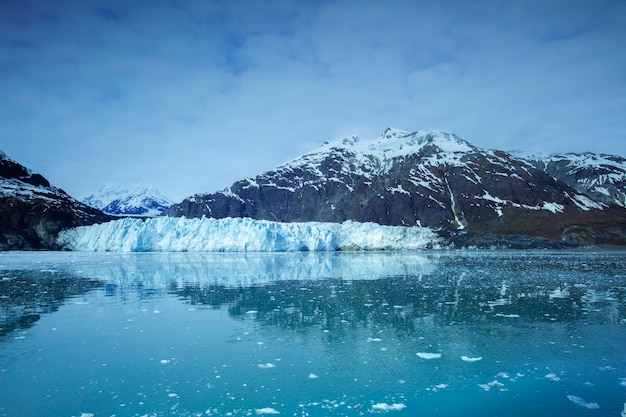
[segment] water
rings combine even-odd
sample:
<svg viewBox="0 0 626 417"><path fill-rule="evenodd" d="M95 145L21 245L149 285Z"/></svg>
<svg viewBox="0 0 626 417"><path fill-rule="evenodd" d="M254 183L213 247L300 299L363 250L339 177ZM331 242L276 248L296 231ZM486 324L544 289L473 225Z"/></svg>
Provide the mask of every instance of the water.
<svg viewBox="0 0 626 417"><path fill-rule="evenodd" d="M0 416L249 416L266 415L299 416L355 416L385 414L397 416L619 416L626 400L626 252L420 252L414 253L170 254L0 253Z"/></svg>

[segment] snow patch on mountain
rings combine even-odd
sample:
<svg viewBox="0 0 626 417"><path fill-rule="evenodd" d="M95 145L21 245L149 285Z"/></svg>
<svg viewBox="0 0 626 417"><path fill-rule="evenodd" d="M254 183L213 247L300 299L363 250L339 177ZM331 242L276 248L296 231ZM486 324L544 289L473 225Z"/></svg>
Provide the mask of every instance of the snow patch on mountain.
<svg viewBox="0 0 626 417"><path fill-rule="evenodd" d="M515 151L514 155L559 180L569 185L595 202L606 204L614 204L626 208L626 159L619 156L603 154L585 153L580 154L572 153L566 153L547 155L526 153ZM584 205L589 206L588 201L580 202Z"/></svg>
<svg viewBox="0 0 626 417"><path fill-rule="evenodd" d="M108 186L104 187L96 193L80 198L86 204L99 209L108 214L114 215L152 217L157 216L172 205L173 201L158 190L159 189L142 184L138 184L132 187Z"/></svg>
<svg viewBox="0 0 626 417"><path fill-rule="evenodd" d="M373 168L378 167L383 169L389 166L389 162L397 158L404 157L418 153L429 145L438 153L445 153L450 160L458 160L459 154L482 150L469 142L452 133L440 130L422 130L411 133L388 127L381 136L373 139L364 140L357 136L353 136L324 144L316 150L287 164L287 168L294 163L300 164L303 158L307 159L312 163L317 162L328 155L329 149L344 150L355 154L357 164Z"/></svg>
<svg viewBox="0 0 626 417"><path fill-rule="evenodd" d="M60 233L57 242L65 249L80 251L143 252L160 251L255 252L328 251L345 250L402 250L435 249L441 247L442 241L432 229L418 227L382 226L377 224L352 222L336 223L310 222L304 223L283 223L245 218L214 219L205 217L195 219L164 217L148 219L127 218L92 226L69 229Z"/></svg>

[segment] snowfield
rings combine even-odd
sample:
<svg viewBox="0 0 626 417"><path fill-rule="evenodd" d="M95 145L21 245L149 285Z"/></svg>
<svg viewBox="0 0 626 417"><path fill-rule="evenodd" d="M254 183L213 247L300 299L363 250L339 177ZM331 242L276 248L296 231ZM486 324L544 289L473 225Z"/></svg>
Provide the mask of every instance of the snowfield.
<svg viewBox="0 0 626 417"><path fill-rule="evenodd" d="M218 219L208 218L194 219L166 217L147 219L128 218L90 226L82 226L60 232L57 242L65 249L77 251L148 252L180 252L184 251L211 252L278 252L356 250L403 250L436 249L441 247L442 241L431 229L418 227L384 226L372 223L360 223L348 221L343 223L308 222L304 223L283 223L245 218L234 218Z"/></svg>

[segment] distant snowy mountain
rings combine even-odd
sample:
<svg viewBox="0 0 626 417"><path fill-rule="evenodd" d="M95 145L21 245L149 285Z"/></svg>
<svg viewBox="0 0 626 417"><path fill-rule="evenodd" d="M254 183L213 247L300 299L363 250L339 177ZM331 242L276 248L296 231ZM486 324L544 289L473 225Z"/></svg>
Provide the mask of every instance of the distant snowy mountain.
<svg viewBox="0 0 626 417"><path fill-rule="evenodd" d="M442 131L419 131L412 133L389 128L380 137L369 140L351 137L324 145L312 152L260 175L235 182L231 187L219 192L193 195L163 213L171 216L227 218L242 217L283 222L343 222L348 220L386 225L405 225L506 234L521 234L552 239L597 242L626 243L626 210L597 201L536 167L528 161L502 151L481 149L456 135Z"/></svg>
<svg viewBox="0 0 626 417"><path fill-rule="evenodd" d="M127 188L108 186L103 188L96 193L82 197L81 201L88 205L99 209L108 214L122 216L132 216L153 217L158 215L172 205L173 201L168 197L161 193L158 189L140 184L135 185L137 186Z"/></svg>
<svg viewBox="0 0 626 417"><path fill-rule="evenodd" d="M111 217L94 208L87 206L72 198L62 190L51 185L47 179L12 160L0 151L0 250L25 249L58 249L56 242L56 237L59 231L65 228L91 224L111 220Z"/></svg>
<svg viewBox="0 0 626 417"><path fill-rule="evenodd" d="M515 155L527 161L557 179L566 183L581 193L586 195L595 201L608 205L614 204L626 208L626 159L619 156L600 154L586 153L580 154L570 153L546 155L515 153Z"/></svg>

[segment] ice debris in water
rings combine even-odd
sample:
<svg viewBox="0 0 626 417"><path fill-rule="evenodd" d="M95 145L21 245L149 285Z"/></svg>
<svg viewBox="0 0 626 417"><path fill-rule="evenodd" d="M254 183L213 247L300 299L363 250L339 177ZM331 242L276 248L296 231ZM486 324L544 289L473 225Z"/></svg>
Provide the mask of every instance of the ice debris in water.
<svg viewBox="0 0 626 417"><path fill-rule="evenodd" d="M546 378L557 382L561 380L557 375L553 373L548 373L550 374L546 374L545 377Z"/></svg>
<svg viewBox="0 0 626 417"><path fill-rule="evenodd" d="M315 373L310 373L308 377L308 378L313 379L319 378L318 377L318 375L314 374Z"/></svg>
<svg viewBox="0 0 626 417"><path fill-rule="evenodd" d="M378 403L372 405L372 410L375 411L385 412L390 411L399 411L405 408L405 404L401 403L387 404L389 403Z"/></svg>
<svg viewBox="0 0 626 417"><path fill-rule="evenodd" d="M416 353L417 356L424 359L436 359L441 357L443 355L440 353L435 353L423 352L420 352Z"/></svg>
<svg viewBox="0 0 626 417"><path fill-rule="evenodd" d="M576 404L585 408L592 409L598 409L600 408L598 404L593 402L588 402L583 399L583 398L576 396L572 395L568 395L567 397L569 401L570 401Z"/></svg>
<svg viewBox="0 0 626 417"><path fill-rule="evenodd" d="M461 359L466 362L474 362L482 360L482 357L469 357L464 355L460 357L462 358Z"/></svg>
<svg viewBox="0 0 626 417"><path fill-rule="evenodd" d="M493 381L486 384L479 384L478 386L485 390L486 391L490 391L491 388L496 387L504 387L504 384L500 383L497 379Z"/></svg>
<svg viewBox="0 0 626 417"><path fill-rule="evenodd" d="M262 369L269 369L274 367L276 366L272 363L267 363L263 364L258 364L258 367Z"/></svg>

